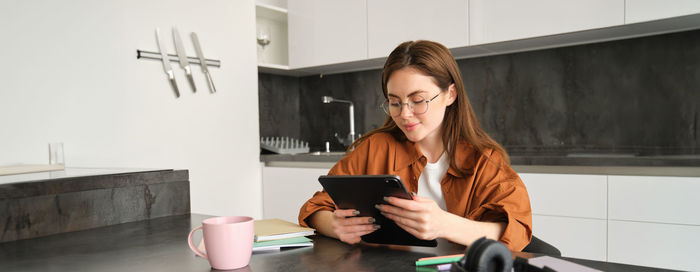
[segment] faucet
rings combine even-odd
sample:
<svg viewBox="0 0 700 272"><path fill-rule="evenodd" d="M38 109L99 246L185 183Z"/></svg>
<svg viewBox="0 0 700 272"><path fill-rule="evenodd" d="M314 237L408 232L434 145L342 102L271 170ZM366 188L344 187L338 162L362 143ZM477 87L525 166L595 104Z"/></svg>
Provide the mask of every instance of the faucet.
<svg viewBox="0 0 700 272"><path fill-rule="evenodd" d="M340 103L344 103L349 104L349 119L350 129L348 134L345 138L341 138L336 132L334 135L339 142L345 146L349 146L356 138L354 126L354 106L352 102L347 100L336 99L332 97L328 96L322 96L322 103L329 104L333 102Z"/></svg>

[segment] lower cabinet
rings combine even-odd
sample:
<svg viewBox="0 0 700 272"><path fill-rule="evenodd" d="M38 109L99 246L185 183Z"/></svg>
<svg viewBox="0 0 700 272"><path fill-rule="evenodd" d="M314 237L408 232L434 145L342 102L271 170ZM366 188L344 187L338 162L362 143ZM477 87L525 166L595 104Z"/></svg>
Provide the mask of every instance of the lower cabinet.
<svg viewBox="0 0 700 272"><path fill-rule="evenodd" d="M556 247L561 251L563 256L604 261L606 260L607 210L607 176L603 175L544 174L534 173L519 173L520 176L527 188L530 198L533 217L533 234Z"/></svg>
<svg viewBox="0 0 700 272"><path fill-rule="evenodd" d="M700 243L700 198L696 197L700 189L700 177L633 176L519 173L528 190L532 206L534 235L558 248L564 256L569 257L622 263L670 269L700 271L700 261L697 248ZM296 223L300 206L317 191L322 189L318 181L318 176L327 174L330 168L263 167L263 218L279 218Z"/></svg>
<svg viewBox="0 0 700 272"><path fill-rule="evenodd" d="M700 178L696 177L629 176L609 176L608 261L623 263L682 270L700 271L700 260L698 250L700 243L700 199L697 194L700 190Z"/></svg>
<svg viewBox="0 0 700 272"><path fill-rule="evenodd" d="M533 223L534 235L558 248L561 252L562 256L602 261L606 261L606 251L607 220L603 219L594 219L541 215L533 214Z"/></svg>
<svg viewBox="0 0 700 272"><path fill-rule="evenodd" d="M697 257L697 246L700 242L700 198L696 197L700 189L700 178L695 177L596 175L520 173L530 196L533 214L533 234L558 248L563 256L670 269L700 271L700 261Z"/></svg>
<svg viewBox="0 0 700 272"><path fill-rule="evenodd" d="M698 252L698 245L700 245L700 226L657 223L650 223L609 220L608 225L609 236L608 241L608 261L613 262L679 270L700 271L700 260Z"/></svg>
<svg viewBox="0 0 700 272"><path fill-rule="evenodd" d="M318 181L319 175L326 175L330 169L318 168L273 167L263 167L263 171L262 175L263 181L263 218L279 218L290 222L297 223L299 210L305 201L312 197L316 191L321 191L322 187Z"/></svg>

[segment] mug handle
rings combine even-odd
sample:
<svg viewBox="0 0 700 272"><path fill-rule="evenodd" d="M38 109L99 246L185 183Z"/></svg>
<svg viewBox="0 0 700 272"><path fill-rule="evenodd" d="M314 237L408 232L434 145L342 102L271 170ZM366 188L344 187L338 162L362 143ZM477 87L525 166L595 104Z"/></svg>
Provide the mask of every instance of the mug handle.
<svg viewBox="0 0 700 272"><path fill-rule="evenodd" d="M192 237L195 231L202 229L202 226L199 226L191 230L188 237L188 243L191 250L196 254L208 260L208 259L207 255L199 250L194 244L192 240Z"/></svg>

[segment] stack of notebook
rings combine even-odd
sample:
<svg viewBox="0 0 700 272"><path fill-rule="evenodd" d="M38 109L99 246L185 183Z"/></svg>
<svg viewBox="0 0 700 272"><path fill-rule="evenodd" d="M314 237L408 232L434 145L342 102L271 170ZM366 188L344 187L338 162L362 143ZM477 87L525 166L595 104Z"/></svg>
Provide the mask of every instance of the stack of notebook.
<svg viewBox="0 0 700 272"><path fill-rule="evenodd" d="M277 250L284 247L298 247L313 246L312 241L304 236L314 235L314 229L303 227L293 223L279 219L266 219L264 220L258 220L254 221L255 237L253 248L254 252L260 251Z"/></svg>
<svg viewBox="0 0 700 272"><path fill-rule="evenodd" d="M313 246L312 240L304 236L314 235L315 229L303 227L293 223L279 219L266 219L264 220L254 220L254 231L255 235L253 248L253 252L277 250L288 247L302 247ZM203 238L197 248L203 252L206 252L205 240Z"/></svg>

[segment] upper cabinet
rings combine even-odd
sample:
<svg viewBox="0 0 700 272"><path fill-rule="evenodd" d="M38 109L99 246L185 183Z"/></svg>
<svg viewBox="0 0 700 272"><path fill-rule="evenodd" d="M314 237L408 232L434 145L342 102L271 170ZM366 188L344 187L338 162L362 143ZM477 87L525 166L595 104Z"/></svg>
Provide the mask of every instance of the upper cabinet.
<svg viewBox="0 0 700 272"><path fill-rule="evenodd" d="M469 0L470 10L469 16L470 24L471 45L475 45L489 43L528 38L592 29L601 28L624 24L624 0L589 0L585 1L571 0L509 1L505 0Z"/></svg>
<svg viewBox="0 0 700 272"><path fill-rule="evenodd" d="M693 14L700 12L700 1L696 0L676 0L672 1L662 0L625 0L625 23L634 23L648 21Z"/></svg>
<svg viewBox="0 0 700 272"><path fill-rule="evenodd" d="M380 1L367 1L367 36L368 58L375 58L386 57L399 43L410 40L431 40L439 42L450 48L469 46L469 1L457 0L424 1L420 0L384 0Z"/></svg>
<svg viewBox="0 0 700 272"><path fill-rule="evenodd" d="M258 67L267 67L279 69L288 69L288 53L287 16L287 9L279 6L285 3L270 3L256 2L256 39Z"/></svg>
<svg viewBox="0 0 700 272"><path fill-rule="evenodd" d="M397 45L405 41L423 39L437 41L450 48L457 59L581 44L674 32L700 28L700 0L679 0L673 1L651 0L548 0L526 1L496 0L438 0L434 1L404 0L289 0L283 6L284 0L258 0L258 28L271 33L269 45L259 45L260 62L259 71L297 76L334 73L382 68L384 60ZM279 5L287 8L269 8L270 5ZM286 23L287 31L283 31Z"/></svg>
<svg viewBox="0 0 700 272"><path fill-rule="evenodd" d="M289 68L295 68L333 64L337 63L363 60L367 58L367 0L289 0L287 4L288 8L289 58Z"/></svg>

